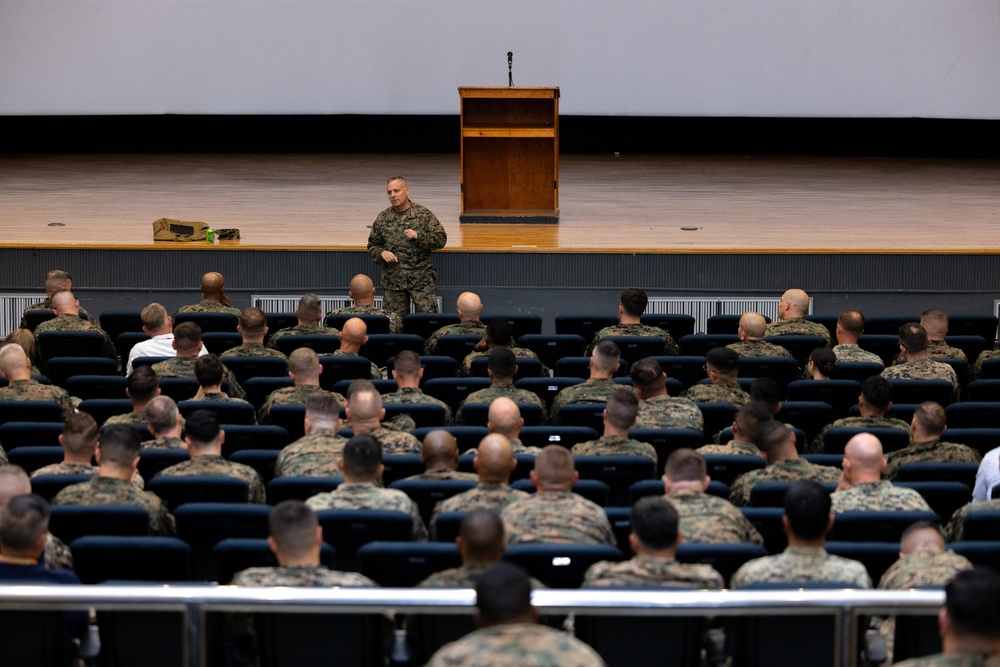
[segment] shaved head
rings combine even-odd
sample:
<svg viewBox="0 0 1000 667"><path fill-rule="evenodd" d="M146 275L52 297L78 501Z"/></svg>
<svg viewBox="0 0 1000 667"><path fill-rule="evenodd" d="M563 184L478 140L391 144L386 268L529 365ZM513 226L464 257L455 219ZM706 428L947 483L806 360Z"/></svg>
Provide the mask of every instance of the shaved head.
<svg viewBox="0 0 1000 667"><path fill-rule="evenodd" d="M381 395L370 381L362 380L355 380L351 386L347 407L349 419L365 422L380 420L383 407Z"/></svg>
<svg viewBox="0 0 1000 667"><path fill-rule="evenodd" d="M0 466L0 509L5 508L11 499L16 496L23 495L31 493L31 485L29 477L25 470L18 465L10 464Z"/></svg>
<svg viewBox="0 0 1000 667"><path fill-rule="evenodd" d="M809 306L809 297L807 293L800 289L790 289L783 294L781 300L788 308L786 315L789 318L795 318L802 317L807 314Z"/></svg>
<svg viewBox="0 0 1000 667"><path fill-rule="evenodd" d="M25 350L19 345L15 343L10 343L0 348L0 370L6 377L19 372L23 372L28 370L28 359Z"/></svg>
<svg viewBox="0 0 1000 667"><path fill-rule="evenodd" d="M739 327L744 333L748 339L754 340L763 339L766 331L766 321L764 317L755 312L747 312L740 318Z"/></svg>
<svg viewBox="0 0 1000 667"><path fill-rule="evenodd" d="M498 433L492 433L481 440L478 447L474 465L478 473L480 482L490 484L507 483L516 462L512 445L507 437Z"/></svg>
<svg viewBox="0 0 1000 667"><path fill-rule="evenodd" d="M869 433L859 433L851 438L845 446L843 469L850 475L852 483L867 481L877 481L886 465L881 443L877 437Z"/></svg>
<svg viewBox="0 0 1000 667"><path fill-rule="evenodd" d="M341 331L340 336L341 344L345 343L357 347L363 345L367 338L367 326L363 320L355 317L347 320L344 324Z"/></svg>
<svg viewBox="0 0 1000 667"><path fill-rule="evenodd" d="M66 314L75 314L79 312L79 307L75 295L68 290L60 290L52 295L52 302L53 308L59 315Z"/></svg>
<svg viewBox="0 0 1000 667"><path fill-rule="evenodd" d="M458 459L458 446L455 437L445 429L437 429L429 432L424 438L421 451L423 462L428 470L444 468L457 469Z"/></svg>
<svg viewBox="0 0 1000 667"><path fill-rule="evenodd" d="M350 280L349 293L353 301L357 303L371 303L374 298L374 287L372 279L368 276L364 274L357 274Z"/></svg>
<svg viewBox="0 0 1000 667"><path fill-rule="evenodd" d="M510 438L517 438L523 423L518 406L514 401L506 397L500 397L493 400L490 404L488 414L488 427L491 433L498 433Z"/></svg>
<svg viewBox="0 0 1000 667"><path fill-rule="evenodd" d="M572 455L569 450L559 445L549 445L544 448L536 458L532 478L539 490L570 490L576 481L575 468Z"/></svg>
<svg viewBox="0 0 1000 667"><path fill-rule="evenodd" d="M483 305L479 296L471 292L464 292L459 297L457 301L457 307L460 319L464 321L473 321L479 319L483 309Z"/></svg>
<svg viewBox="0 0 1000 667"><path fill-rule="evenodd" d="M225 293L225 282L224 278L220 273L214 272L207 272L202 278L200 289L206 300L217 301L226 306L230 305L229 300Z"/></svg>
<svg viewBox="0 0 1000 667"><path fill-rule="evenodd" d="M940 310L932 309L923 312L919 323L924 327L930 340L943 340L948 331L949 319L946 313Z"/></svg>

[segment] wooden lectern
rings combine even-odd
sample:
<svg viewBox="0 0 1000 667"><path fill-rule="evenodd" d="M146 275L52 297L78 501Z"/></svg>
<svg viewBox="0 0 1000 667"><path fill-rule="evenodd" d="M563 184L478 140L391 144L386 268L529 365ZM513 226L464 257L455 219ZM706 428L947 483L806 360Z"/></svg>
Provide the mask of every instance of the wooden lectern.
<svg viewBox="0 0 1000 667"><path fill-rule="evenodd" d="M558 195L558 119L559 87L460 87L461 111L461 202L460 221L464 223L557 223L559 214Z"/></svg>

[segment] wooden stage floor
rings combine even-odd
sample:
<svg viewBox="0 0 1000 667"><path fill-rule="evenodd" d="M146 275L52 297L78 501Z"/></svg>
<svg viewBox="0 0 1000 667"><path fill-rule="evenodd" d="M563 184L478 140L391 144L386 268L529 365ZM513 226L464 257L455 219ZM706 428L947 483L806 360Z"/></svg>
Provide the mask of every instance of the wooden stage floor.
<svg viewBox="0 0 1000 667"><path fill-rule="evenodd" d="M151 221L163 217L205 221L218 228L239 227L243 241L225 245L234 249L356 250L365 248L370 222L387 205L383 183L388 176L402 174L409 179L412 199L433 209L450 235L446 251L483 252L646 253L891 253L1000 254L1000 161L872 158L561 156L560 223L556 225L476 225L459 223L459 155L153 155L0 156L0 247L192 249L192 244L152 243Z"/></svg>

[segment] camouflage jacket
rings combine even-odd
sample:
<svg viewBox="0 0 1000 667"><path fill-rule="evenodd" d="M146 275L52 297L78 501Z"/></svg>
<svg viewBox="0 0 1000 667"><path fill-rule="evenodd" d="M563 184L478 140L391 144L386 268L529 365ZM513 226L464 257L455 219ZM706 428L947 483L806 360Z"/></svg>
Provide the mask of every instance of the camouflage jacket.
<svg viewBox="0 0 1000 667"><path fill-rule="evenodd" d="M421 454L422 446L418 439L410 433L390 429L380 425L377 429L365 432L378 440L382 447L382 455L386 456L400 454Z"/></svg>
<svg viewBox="0 0 1000 667"><path fill-rule="evenodd" d="M1000 350L987 350L980 353L980 354L972 365L970 371L970 380L979 379L982 369L983 363L987 360L1000 357Z"/></svg>
<svg viewBox="0 0 1000 667"><path fill-rule="evenodd" d="M47 570L52 570L73 569L74 563L72 553L70 547L65 544L61 540L48 532L46 539L41 560Z"/></svg>
<svg viewBox="0 0 1000 667"><path fill-rule="evenodd" d="M281 405L304 405L310 396L321 394L332 394L342 408L346 403L346 399L339 393L326 391L317 385L299 385L291 387L284 387L271 392L265 400L258 413L258 424L270 424L270 408Z"/></svg>
<svg viewBox="0 0 1000 667"><path fill-rule="evenodd" d="M397 511L409 514L413 522L413 539L417 541L427 541L428 533L415 502L402 492L392 489L379 488L371 483L343 483L334 491L317 494L306 501L307 505L316 511L344 509L364 509Z"/></svg>
<svg viewBox="0 0 1000 667"><path fill-rule="evenodd" d="M650 444L632 439L627 436L613 435L606 435L594 440L578 443L573 446L571 451L574 456L642 456L657 461L656 449Z"/></svg>
<svg viewBox="0 0 1000 667"><path fill-rule="evenodd" d="M194 367L199 357L192 356L190 357L176 357L153 364L152 368L160 378L167 377L195 378ZM246 395L235 376L229 369L224 367L224 377L229 383L229 395L235 398L245 399Z"/></svg>
<svg viewBox="0 0 1000 667"><path fill-rule="evenodd" d="M749 400L749 394L742 389L737 383L721 383L715 384L695 384L684 391L681 396L696 403L728 403L738 408Z"/></svg>
<svg viewBox="0 0 1000 667"><path fill-rule="evenodd" d="M973 568L972 563L964 557L949 550L939 554L923 553L913 553L901 558L890 566L883 575L878 585L878 589L903 590L920 586L944 586L960 571Z"/></svg>
<svg viewBox="0 0 1000 667"><path fill-rule="evenodd" d="M605 403L616 388L623 387L628 387L628 385L618 385L610 378L589 378L582 383L564 388L554 398L550 411L553 422L557 420L558 412L562 406L577 403Z"/></svg>
<svg viewBox="0 0 1000 667"><path fill-rule="evenodd" d="M408 481L447 481L451 480L458 481L468 481L475 482L479 479L475 473L462 472L449 468L440 468L409 476L404 479Z"/></svg>
<svg viewBox="0 0 1000 667"><path fill-rule="evenodd" d="M751 489L757 484L765 482L776 482L810 480L822 483L838 483L841 472L838 468L813 464L803 459L793 459L778 462L763 469L750 471L741 475L736 479L731 487L730 500L734 505L745 506L749 504Z"/></svg>
<svg viewBox="0 0 1000 667"><path fill-rule="evenodd" d="M468 563L458 567L445 570L432 574L416 586L427 588L474 588L478 577L492 565ZM541 582L530 576L531 589L535 590L547 588Z"/></svg>
<svg viewBox="0 0 1000 667"><path fill-rule="evenodd" d="M633 428L656 429L679 429L686 428L700 431L704 430L704 419L696 403L686 398L673 397L665 395L648 398L640 401L636 422Z"/></svg>
<svg viewBox="0 0 1000 667"><path fill-rule="evenodd" d="M488 357L489 351L473 351L465 357L459 366L457 373L458 377L467 377L471 376L471 369L472 363L475 359ZM538 355L530 349L510 345L508 349L513 353L516 359L522 359L527 358L538 359ZM543 363L541 367L541 376L546 376L550 375L550 369Z"/></svg>
<svg viewBox="0 0 1000 667"><path fill-rule="evenodd" d="M338 465L347 440L330 429L320 429L306 435L283 448L279 454L275 464L275 477L343 477Z"/></svg>
<svg viewBox="0 0 1000 667"><path fill-rule="evenodd" d="M866 589L871 587L871 580L864 565L857 561L828 554L823 547L788 547L782 554L755 559L744 564L733 576L730 583L730 589L743 588L754 583L817 582L830 582L843 583L851 587Z"/></svg>
<svg viewBox="0 0 1000 667"><path fill-rule="evenodd" d="M152 493L138 490L128 482L108 477L98 476L89 481L69 486L61 490L52 501L52 505L137 505L146 509L150 517L150 531L158 535L174 535L176 531L174 519L161 499Z"/></svg>
<svg viewBox="0 0 1000 667"><path fill-rule="evenodd" d="M328 315L377 315L387 317L389 322L390 333L397 334L402 332L402 318L396 313L382 309L377 308L373 305L369 304L353 304L353 305L331 311Z"/></svg>
<svg viewBox="0 0 1000 667"><path fill-rule="evenodd" d="M104 423L104 425L117 424L148 424L148 419L144 411L134 412L110 416Z"/></svg>
<svg viewBox="0 0 1000 667"><path fill-rule="evenodd" d="M194 457L189 460L175 464L159 472L154 478L177 476L210 476L215 475L233 477L247 483L249 492L248 503L264 504L266 500L265 488L259 474L250 466L229 461L220 456L207 454Z"/></svg>
<svg viewBox="0 0 1000 667"><path fill-rule="evenodd" d="M431 518L432 530L436 530L436 520L439 515L451 512L469 512L481 509L499 512L507 505L530 496L524 491L513 489L507 484L480 483L474 488L438 502L435 507Z"/></svg>
<svg viewBox="0 0 1000 667"><path fill-rule="evenodd" d="M950 382L953 388L953 395L957 400L959 389L959 385L956 373L952 367L947 364L926 358L906 362L896 366L892 366L884 369L881 376L889 380L897 379L906 380L946 380Z"/></svg>
<svg viewBox="0 0 1000 667"><path fill-rule="evenodd" d="M865 350L856 344L838 344L832 348L838 362L858 362L877 363L884 367L884 362L880 356L874 353Z"/></svg>
<svg viewBox="0 0 1000 667"><path fill-rule="evenodd" d="M49 331L71 332L76 331L90 331L100 333L104 340L104 356L113 359L117 359L118 354L112 341L107 333L97 325L77 315L65 314L41 323L37 325L34 333L36 342L37 351L40 358L46 358L41 346L39 334Z"/></svg>
<svg viewBox="0 0 1000 667"><path fill-rule="evenodd" d="M180 313L226 313L235 315L238 317L241 313L240 309L233 306L226 306L219 302L203 299L199 303L183 306L173 315Z"/></svg>
<svg viewBox="0 0 1000 667"><path fill-rule="evenodd" d="M669 332L658 327L640 324L620 324L603 328L596 332L584 355L589 356L600 340L614 336L634 336L654 338L659 338L664 341L665 355L670 356L675 356L679 354L679 348Z"/></svg>
<svg viewBox="0 0 1000 667"><path fill-rule="evenodd" d="M322 565L299 566L255 567L238 572L233 578L231 585L261 587L378 587L375 582L357 572L343 572L329 569Z"/></svg>
<svg viewBox="0 0 1000 667"><path fill-rule="evenodd" d="M789 335L819 336L825 339L828 346L832 340L829 331L824 325L801 318L788 318L790 319L779 320L769 323L766 328L766 337Z"/></svg>
<svg viewBox="0 0 1000 667"><path fill-rule="evenodd" d="M920 494L912 489L894 486L888 480L881 480L877 482L862 482L853 484L850 488L833 493L831 497L831 511L835 514L851 511L930 511L930 507Z"/></svg>
<svg viewBox="0 0 1000 667"><path fill-rule="evenodd" d="M930 340L928 347L928 357L931 359L952 359L968 361L966 354L960 348L952 347L943 340ZM897 354L893 360L892 365L898 365L905 362L901 354Z"/></svg>
<svg viewBox="0 0 1000 667"><path fill-rule="evenodd" d="M402 290L434 284L437 274L431 262L431 251L443 248L447 241L447 234L442 225L430 210L421 205L411 201L409 208L402 212L395 211L391 206L382 211L373 223L367 246L368 252L373 261L382 266L382 288L392 290ZM387 250L396 255L398 262L387 264L381 258L382 252ZM414 229L419 237L411 240L405 236L405 229Z"/></svg>
<svg viewBox="0 0 1000 667"><path fill-rule="evenodd" d="M524 543L542 542L551 543L616 544L616 540L604 510L596 504L570 491L539 491L532 495L506 506L501 512L508 546Z"/></svg>
<svg viewBox="0 0 1000 667"><path fill-rule="evenodd" d="M737 352L740 357L755 358L792 357L794 356L784 347L762 340L745 340L727 345L726 347Z"/></svg>
<svg viewBox="0 0 1000 667"><path fill-rule="evenodd" d="M807 451L817 453L824 451L823 442L826 432L833 428L845 427L856 428L886 427L899 429L909 434L910 428L908 423L898 418L870 416L852 416L839 419L825 426L819 431Z"/></svg>
<svg viewBox="0 0 1000 667"><path fill-rule="evenodd" d="M948 541L960 541L963 539L964 523L969 514L981 511L992 510L1000 510L1000 499L993 499L983 502L975 502L967 504L955 512L953 516L944 528L945 535Z"/></svg>
<svg viewBox="0 0 1000 667"><path fill-rule="evenodd" d="M53 307L51 297L47 297L44 301L28 305L23 312L40 310L54 311ZM96 325L98 324L97 320L88 312L80 306L78 316ZM18 328L29 328L26 317L23 314Z"/></svg>
<svg viewBox="0 0 1000 667"><path fill-rule="evenodd" d="M396 392L382 395L383 405L398 404L423 405L437 405L445 409L445 420L444 425L450 425L454 422L451 408L444 402L432 396L425 394L422 389L406 387L398 389Z"/></svg>
<svg viewBox="0 0 1000 667"><path fill-rule="evenodd" d="M229 402L249 404L246 400L231 397L223 392L202 392L199 388L199 391L192 400L210 402Z"/></svg>
<svg viewBox="0 0 1000 667"><path fill-rule="evenodd" d="M588 568L582 587L641 587L658 586L697 589L707 589L716 590L724 588L724 579L711 565L679 563L676 559L659 558L648 556L635 556L630 560L618 563L607 561L598 562Z"/></svg>
<svg viewBox="0 0 1000 667"><path fill-rule="evenodd" d="M432 355L436 354L437 342L442 336L455 335L484 335L486 331L486 326L479 320L472 321L462 321L457 323L446 325L433 332L426 341L424 355Z"/></svg>
<svg viewBox="0 0 1000 667"><path fill-rule="evenodd" d="M68 393L63 389L53 385L44 385L32 379L25 380L14 380L6 387L0 388L0 400L7 401L45 401L58 403L62 409L64 420L75 413L75 409Z"/></svg>
<svg viewBox="0 0 1000 667"><path fill-rule="evenodd" d="M141 443L141 448L158 449L186 449L186 442L181 438L167 436L163 436L154 439L145 441Z"/></svg>
<svg viewBox="0 0 1000 667"><path fill-rule="evenodd" d="M51 464L35 470L30 475L31 478L46 475L80 475L85 474L95 476L99 473L99 466L83 463L73 463L61 462L59 463Z"/></svg>
<svg viewBox="0 0 1000 667"><path fill-rule="evenodd" d="M732 544L748 542L763 545L763 539L759 532L740 510L730 503L713 495L691 489L682 489L671 491L665 498L677 511L679 519L679 529L683 536L684 542L715 544Z"/></svg>
<svg viewBox="0 0 1000 667"><path fill-rule="evenodd" d="M371 379L385 379L385 371L374 364L370 362L370 371ZM360 357L360 355L342 350L335 350L332 356L337 356Z"/></svg>
<svg viewBox="0 0 1000 667"><path fill-rule="evenodd" d="M754 456L763 459L763 456L754 444L745 442L732 440L724 445L716 444L703 445L695 450L702 455L733 455Z"/></svg>
<svg viewBox="0 0 1000 667"><path fill-rule="evenodd" d="M443 647L432 656L426 667L508 667L515 665L522 667L602 667L606 664L597 653L586 644L563 632L538 624L501 624L475 630L464 637Z"/></svg>
<svg viewBox="0 0 1000 667"><path fill-rule="evenodd" d="M335 335L339 336L340 332L338 329L319 325L310 325L301 324L281 329L271 335L267 343L267 347L277 351L277 343L279 339L285 336L306 335Z"/></svg>
<svg viewBox="0 0 1000 667"><path fill-rule="evenodd" d="M462 407L469 404L486 403L491 403L495 398L506 397L517 403L529 403L539 406L543 411L543 419L545 415L546 405L543 399L533 392L516 387L511 383L500 383L496 382L489 387L472 392L462 401L456 416L456 423L462 424Z"/></svg>
<svg viewBox="0 0 1000 667"><path fill-rule="evenodd" d="M227 350L220 355L221 359L239 357L278 357L287 360L286 355L278 350L269 348L261 343L245 343L241 345Z"/></svg>
<svg viewBox="0 0 1000 667"><path fill-rule="evenodd" d="M923 462L950 463L980 463L982 457L977 450L962 444L934 440L920 443L911 442L906 448L889 453L886 457L887 465L882 474L892 480L896 475L900 466L910 463Z"/></svg>

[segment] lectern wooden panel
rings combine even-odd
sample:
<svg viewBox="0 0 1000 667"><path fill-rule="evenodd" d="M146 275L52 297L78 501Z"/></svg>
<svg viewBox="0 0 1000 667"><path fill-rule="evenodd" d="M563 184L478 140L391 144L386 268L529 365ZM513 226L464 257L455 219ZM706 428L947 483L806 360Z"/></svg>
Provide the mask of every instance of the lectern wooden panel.
<svg viewBox="0 0 1000 667"><path fill-rule="evenodd" d="M558 111L559 89L546 87L460 87L461 111L461 223L558 223Z"/></svg>

